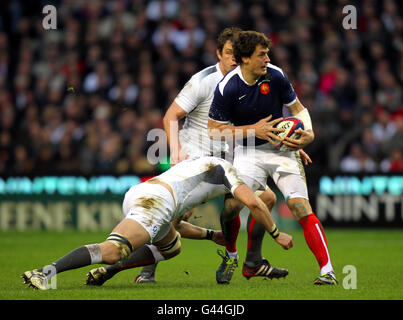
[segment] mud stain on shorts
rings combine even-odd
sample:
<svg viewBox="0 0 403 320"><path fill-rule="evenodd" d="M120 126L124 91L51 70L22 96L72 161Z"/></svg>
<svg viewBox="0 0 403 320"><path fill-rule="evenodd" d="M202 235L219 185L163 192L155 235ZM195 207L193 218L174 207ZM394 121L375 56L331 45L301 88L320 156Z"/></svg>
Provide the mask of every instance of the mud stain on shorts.
<svg viewBox="0 0 403 320"><path fill-rule="evenodd" d="M151 226L153 225L153 221L154 215L153 209L158 209L162 210L163 209L162 205L163 207L162 199L143 196L137 199L136 204L139 207L141 207L145 209L143 212L146 217L146 221L144 222L146 226Z"/></svg>

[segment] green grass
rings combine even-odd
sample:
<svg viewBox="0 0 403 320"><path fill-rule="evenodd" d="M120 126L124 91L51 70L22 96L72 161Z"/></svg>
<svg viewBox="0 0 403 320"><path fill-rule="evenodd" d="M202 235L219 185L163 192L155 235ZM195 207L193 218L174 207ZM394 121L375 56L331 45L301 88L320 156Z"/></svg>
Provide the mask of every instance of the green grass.
<svg viewBox="0 0 403 320"><path fill-rule="evenodd" d="M20 277L22 272L48 264L75 248L84 244L100 242L106 238L107 233L51 232L0 232L0 299L5 300L45 299L50 300L62 299L97 300L105 299L166 300L293 300L317 299L324 300L354 300L358 299L391 300L403 299L403 232L399 230L345 230L327 229L326 234L332 260L340 285L335 287L321 286L313 286L313 280L319 275L319 269L313 256L306 244L301 230L289 231L294 237L294 248L288 251L284 250L269 237L264 237L263 254L273 265L289 269L290 275L284 280L267 280L260 278L246 280L241 274L241 267L246 251L246 232L240 232L238 243L241 262L229 286L218 286L215 281L215 272L222 259L215 253L218 246L210 241L201 241L182 239L182 253L171 260L159 263L157 274L157 283L136 285L132 281L140 269L123 271L101 287L86 287L84 283L86 274L91 266L62 273L57 276L57 290L35 291L24 286ZM357 271L357 289L343 289L343 278L348 275L342 273L345 265L354 265Z"/></svg>

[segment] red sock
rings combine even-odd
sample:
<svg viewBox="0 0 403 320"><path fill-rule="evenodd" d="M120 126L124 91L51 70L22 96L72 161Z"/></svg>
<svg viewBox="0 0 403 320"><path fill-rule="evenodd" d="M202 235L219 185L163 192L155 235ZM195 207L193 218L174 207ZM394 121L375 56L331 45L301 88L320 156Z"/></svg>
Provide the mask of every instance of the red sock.
<svg viewBox="0 0 403 320"><path fill-rule="evenodd" d="M315 215L312 213L298 220L303 229L304 234L306 242L312 252L316 258L321 269L330 262L326 238L322 226L320 222Z"/></svg>
<svg viewBox="0 0 403 320"><path fill-rule="evenodd" d="M248 241L247 250L250 250L252 245L252 233L254 225L256 220L252 217L251 217L248 229Z"/></svg>
<svg viewBox="0 0 403 320"><path fill-rule="evenodd" d="M225 246L228 252L237 252L236 243L241 223L240 217L238 214L237 217L232 220L225 223L226 225L226 235L225 240L226 244Z"/></svg>

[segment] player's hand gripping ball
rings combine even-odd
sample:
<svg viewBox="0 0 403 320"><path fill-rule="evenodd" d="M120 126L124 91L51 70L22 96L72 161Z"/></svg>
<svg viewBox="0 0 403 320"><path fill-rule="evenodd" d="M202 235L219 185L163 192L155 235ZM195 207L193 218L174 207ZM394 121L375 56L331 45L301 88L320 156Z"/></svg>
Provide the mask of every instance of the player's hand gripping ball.
<svg viewBox="0 0 403 320"><path fill-rule="evenodd" d="M275 144L275 148L281 151L290 151L283 143L284 138L288 137L294 139L298 139L301 135L294 132L300 128L304 131L304 126L302 121L294 117L287 117L289 118L285 118L281 121L275 125L275 127L284 129L284 132L281 132L277 133L278 137L282 140L276 146Z"/></svg>

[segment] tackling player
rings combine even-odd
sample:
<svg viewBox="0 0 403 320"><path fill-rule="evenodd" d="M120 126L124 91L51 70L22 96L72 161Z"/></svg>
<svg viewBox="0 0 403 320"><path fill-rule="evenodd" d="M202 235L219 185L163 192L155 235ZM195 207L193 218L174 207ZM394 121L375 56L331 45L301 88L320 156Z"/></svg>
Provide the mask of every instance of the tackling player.
<svg viewBox="0 0 403 320"><path fill-rule="evenodd" d="M300 102L287 77L281 69L271 64L268 56L270 41L264 34L253 31L243 31L238 34L233 46L234 54L236 61L240 66L228 73L216 88L212 105L210 109L208 126L211 136L214 137L214 132L227 133L231 136L235 135L235 130L241 131L244 138L241 145L236 147L234 151L234 165L238 170L245 182L253 191L265 187L268 176L272 177L277 186L283 194L289 208L300 224L303 229L306 242L317 260L320 268L320 276L314 280L314 284L337 284L336 277L333 270L322 225L313 212L309 201L305 175L299 154L296 150L306 147L314 138L311 121L308 111ZM298 140L285 138L284 144L289 148L290 152L281 152L275 149L272 144L276 144L277 137L273 128L274 123L272 119L281 119L283 106L287 107L293 116L299 118L304 124L306 130L296 130L301 136ZM233 212L226 212L230 216L237 215L242 207L235 199L226 199ZM247 138L250 133L249 129L253 129L255 145L252 158L247 145ZM244 265L243 275L248 275L248 269Z"/></svg>
<svg viewBox="0 0 403 320"><path fill-rule="evenodd" d="M122 263L130 257L138 256L135 266L144 265L172 258L181 252L181 236L173 227L171 223L174 219L180 219L193 207L229 192L237 199L247 206L256 220L264 226L278 244L285 249L290 249L293 245L292 236L279 231L272 219L269 211L266 206L241 179L232 165L226 160L214 157L202 157L194 160L186 160L178 164L162 174L143 183L131 187L125 195L123 203L123 210L125 217L113 230L107 239L101 243L84 245L72 251L54 262L49 266L27 271L22 274L25 284L36 289L48 290L48 282L54 275L65 271L99 263L114 264L118 262ZM104 280L101 267L90 271L88 275L87 284L98 284ZM146 243L153 243L152 247Z"/></svg>

